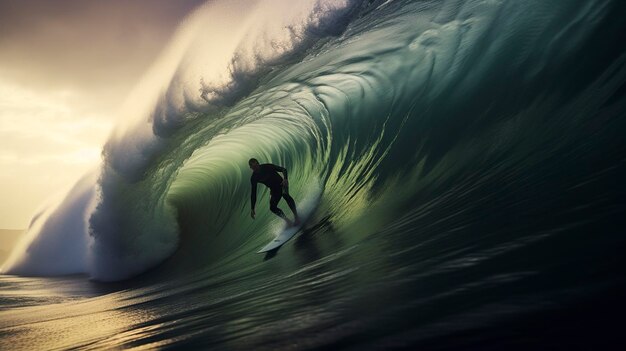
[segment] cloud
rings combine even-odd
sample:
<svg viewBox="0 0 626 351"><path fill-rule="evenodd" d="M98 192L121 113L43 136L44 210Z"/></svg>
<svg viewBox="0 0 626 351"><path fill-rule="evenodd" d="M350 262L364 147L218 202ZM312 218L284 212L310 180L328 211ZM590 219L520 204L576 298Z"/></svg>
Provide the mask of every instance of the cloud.
<svg viewBox="0 0 626 351"><path fill-rule="evenodd" d="M51 1L43 0L17 1L0 1L0 77L25 84L32 88L54 90L65 88L91 91L96 94L87 97L92 99L91 103L107 110L111 103L119 102L163 48L181 21L191 10L204 1L196 0L171 1L167 0L141 1L128 1L116 0L104 2L98 1L64 0Z"/></svg>
<svg viewBox="0 0 626 351"><path fill-rule="evenodd" d="M76 107L71 103L73 92L61 92L57 94L49 94L31 90L8 83L0 81L0 170L0 196L4 201L0 215L0 227L9 228L25 228L35 208L48 196L70 185L86 172L99 165L101 148L112 128L114 120L94 113L88 113L85 106Z"/></svg>
<svg viewBox="0 0 626 351"><path fill-rule="evenodd" d="M47 151L65 148L70 148L74 149L82 147L92 148L97 145L102 145L112 126L114 119L86 112L84 107L77 107L69 101L47 96L40 92L33 91L17 86L8 84L0 81L0 136L4 152L14 150L26 157L29 151L35 151L40 155L43 149Z"/></svg>

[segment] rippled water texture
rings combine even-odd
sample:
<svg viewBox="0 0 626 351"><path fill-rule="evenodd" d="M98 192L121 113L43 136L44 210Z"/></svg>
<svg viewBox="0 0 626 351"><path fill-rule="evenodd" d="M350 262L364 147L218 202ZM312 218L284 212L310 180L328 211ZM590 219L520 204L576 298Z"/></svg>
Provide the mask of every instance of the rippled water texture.
<svg viewBox="0 0 626 351"><path fill-rule="evenodd" d="M223 87L190 69L200 49L186 52L151 111L149 128L131 126L115 135L107 145L101 175L85 177L59 206L43 214L31 230L30 249L16 255L7 272L20 275L79 274L61 277L0 276L0 346L15 349L83 349L191 347L201 349L415 349L599 349L619 345L624 287L626 143L626 88L625 3L621 1L398 1L319 2L294 30L290 45L272 47L285 53L274 57L257 54L254 63L231 60L232 82ZM264 256L254 253L280 232L280 221L268 211L268 192L260 192L256 220L249 219L249 157L288 167L291 193L300 207L312 209L313 215L298 235L276 252ZM84 250L50 249L45 243L71 227ZM243 39L237 48L240 58L253 48Z"/></svg>

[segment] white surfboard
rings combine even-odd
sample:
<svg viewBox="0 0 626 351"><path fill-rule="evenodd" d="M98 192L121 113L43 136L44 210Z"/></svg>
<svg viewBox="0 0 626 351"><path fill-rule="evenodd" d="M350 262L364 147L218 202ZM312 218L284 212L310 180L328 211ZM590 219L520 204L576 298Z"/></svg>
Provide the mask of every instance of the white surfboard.
<svg viewBox="0 0 626 351"><path fill-rule="evenodd" d="M276 249L284 244L294 236L302 228L302 224L296 226L292 226L285 229L271 242L258 251L256 253L264 253Z"/></svg>
<svg viewBox="0 0 626 351"><path fill-rule="evenodd" d="M256 253L264 253L278 248L284 244L297 234L304 224L306 224L317 206L319 202L321 194L321 187L315 185L312 190L308 191L302 202L299 207L299 217L301 221L300 224L282 229L272 241L258 251ZM317 181L310 184L316 185Z"/></svg>

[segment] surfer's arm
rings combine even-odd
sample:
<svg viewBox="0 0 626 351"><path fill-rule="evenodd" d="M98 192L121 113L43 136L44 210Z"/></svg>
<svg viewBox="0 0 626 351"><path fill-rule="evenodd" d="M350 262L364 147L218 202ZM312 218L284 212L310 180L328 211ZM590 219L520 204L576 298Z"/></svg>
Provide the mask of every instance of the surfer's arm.
<svg viewBox="0 0 626 351"><path fill-rule="evenodd" d="M272 163L272 166L275 171L283 173L285 183L289 182L288 181L288 173L286 168L280 166L274 165Z"/></svg>

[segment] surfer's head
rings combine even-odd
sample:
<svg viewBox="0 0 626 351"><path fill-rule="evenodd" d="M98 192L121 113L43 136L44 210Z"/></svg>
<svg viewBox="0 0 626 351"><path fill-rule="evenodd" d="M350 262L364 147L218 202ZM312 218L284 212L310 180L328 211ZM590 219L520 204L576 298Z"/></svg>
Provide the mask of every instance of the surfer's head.
<svg viewBox="0 0 626 351"><path fill-rule="evenodd" d="M257 159L253 158L251 158L248 163L249 163L249 167L254 171L258 170L259 168L259 163Z"/></svg>

